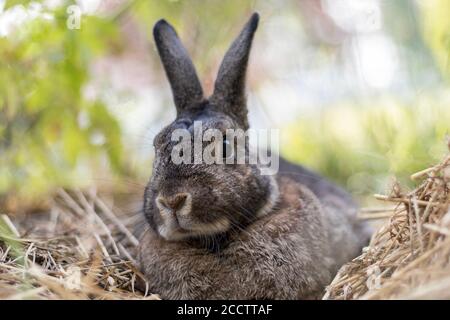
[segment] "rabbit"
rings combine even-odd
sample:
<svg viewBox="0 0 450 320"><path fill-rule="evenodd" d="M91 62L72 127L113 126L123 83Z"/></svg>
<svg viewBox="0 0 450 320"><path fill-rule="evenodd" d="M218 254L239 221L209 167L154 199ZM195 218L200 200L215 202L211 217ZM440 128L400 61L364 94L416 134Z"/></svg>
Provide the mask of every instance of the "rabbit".
<svg viewBox="0 0 450 320"><path fill-rule="evenodd" d="M171 151L174 146L170 133L180 128L192 131L194 121L201 121L204 127L221 129L248 129L245 83L246 73L252 41L259 22L259 15L254 13L228 50L220 66L213 93L209 98L205 98L193 64L172 26L164 20L160 20L154 25L153 33L156 45L172 90L177 113L175 120L155 136L154 145L156 153L152 176L145 189L143 210L147 228L141 237L138 252L138 264L148 283L147 289L165 299L318 299L341 266L359 254L370 238L370 228L356 217L358 207L347 193L314 172L281 159L278 174L262 176L259 165L241 164L174 164L171 160Z"/></svg>

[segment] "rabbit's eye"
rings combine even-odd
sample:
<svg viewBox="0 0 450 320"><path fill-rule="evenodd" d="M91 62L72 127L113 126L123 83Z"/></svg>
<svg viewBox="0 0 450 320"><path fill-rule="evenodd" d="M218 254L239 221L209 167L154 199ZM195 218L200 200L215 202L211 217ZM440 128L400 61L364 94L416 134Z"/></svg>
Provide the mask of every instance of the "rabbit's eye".
<svg viewBox="0 0 450 320"><path fill-rule="evenodd" d="M224 135L223 140L223 146L222 150L223 154L223 158L225 159L229 158L233 156L233 147L229 140L228 141Z"/></svg>

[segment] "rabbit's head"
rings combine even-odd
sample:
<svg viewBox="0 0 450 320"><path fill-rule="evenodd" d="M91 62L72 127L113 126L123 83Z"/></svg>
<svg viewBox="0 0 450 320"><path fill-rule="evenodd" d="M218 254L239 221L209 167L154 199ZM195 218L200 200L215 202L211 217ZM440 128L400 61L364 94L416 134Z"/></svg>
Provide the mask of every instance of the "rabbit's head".
<svg viewBox="0 0 450 320"><path fill-rule="evenodd" d="M202 130L217 129L224 134L229 129L248 129L248 123L245 90L245 76L253 36L258 24L259 16L255 12L227 52L220 66L213 93L209 98L205 98L193 64L172 26L162 19L156 23L153 30L156 45L171 87L177 112L176 119L155 137L154 144L156 154L153 169L153 174L145 192L144 213L151 227L161 236L167 240L174 241L185 239L206 238L225 234L232 230L239 230L264 213L272 206L278 192L273 177L261 175L257 165L229 163L174 163L172 151L177 142L173 140L173 131L181 128L194 135L195 123L201 123ZM222 157L229 157L226 146ZM226 138L221 144L229 144ZM244 146L248 150L248 142Z"/></svg>

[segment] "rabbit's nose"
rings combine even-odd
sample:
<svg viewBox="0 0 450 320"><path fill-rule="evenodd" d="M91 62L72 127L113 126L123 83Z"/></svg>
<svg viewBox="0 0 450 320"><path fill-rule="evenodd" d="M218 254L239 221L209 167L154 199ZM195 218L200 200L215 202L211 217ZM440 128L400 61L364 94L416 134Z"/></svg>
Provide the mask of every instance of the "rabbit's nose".
<svg viewBox="0 0 450 320"><path fill-rule="evenodd" d="M164 207L169 209L174 212L179 212L183 210L187 205L191 197L192 196L188 193L180 193L170 196L158 196L156 200L158 204Z"/></svg>

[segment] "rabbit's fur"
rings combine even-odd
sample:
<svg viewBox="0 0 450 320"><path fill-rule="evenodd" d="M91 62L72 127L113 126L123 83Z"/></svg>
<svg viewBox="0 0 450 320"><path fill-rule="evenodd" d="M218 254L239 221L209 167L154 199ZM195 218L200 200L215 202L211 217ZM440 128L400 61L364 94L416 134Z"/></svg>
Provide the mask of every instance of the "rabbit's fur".
<svg viewBox="0 0 450 320"><path fill-rule="evenodd" d="M315 173L280 159L280 172L275 176L261 175L257 165L243 164L173 164L169 158L174 144L170 139L172 131L177 128L192 130L193 120L201 120L204 127L224 130L230 128L247 130L248 126L245 93L245 75L252 39L258 23L258 15L254 14L228 51L221 65L212 97L205 99L192 62L172 27L162 19L154 27L155 41L171 86L177 111L177 119L160 132L154 140L156 155L152 177L145 191L144 214L149 226L141 238L138 258L141 268L149 283L149 290L167 299L299 299L319 297L340 266L357 255L370 237L368 226L356 219L357 207L348 194ZM160 202L159 197L182 194L188 217L175 220Z"/></svg>

